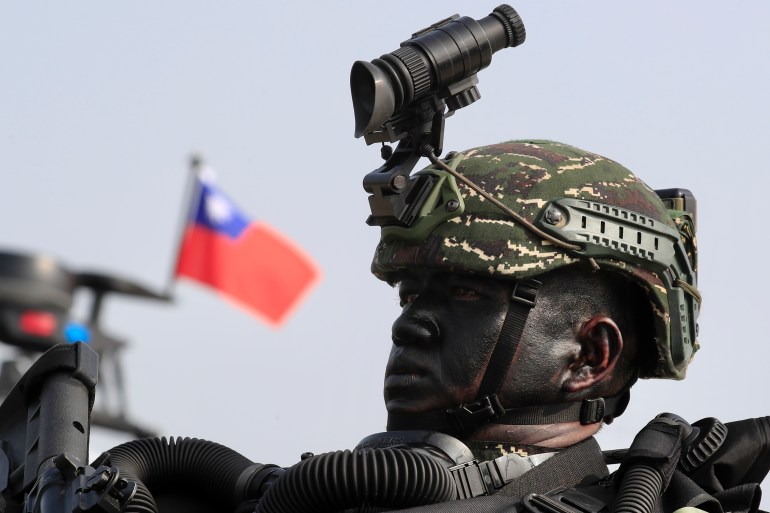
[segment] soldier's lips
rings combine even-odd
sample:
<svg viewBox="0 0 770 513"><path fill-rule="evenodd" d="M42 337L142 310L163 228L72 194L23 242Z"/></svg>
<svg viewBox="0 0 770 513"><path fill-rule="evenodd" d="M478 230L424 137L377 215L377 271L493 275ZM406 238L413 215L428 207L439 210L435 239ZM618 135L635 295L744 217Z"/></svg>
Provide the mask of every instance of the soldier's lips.
<svg viewBox="0 0 770 513"><path fill-rule="evenodd" d="M384 385L384 396L387 409L389 413L404 412L415 412L424 410L426 398L433 396L434 387L429 375L425 373L417 371L401 371L394 373L390 373L386 375Z"/></svg>
<svg viewBox="0 0 770 513"><path fill-rule="evenodd" d="M406 355L402 353L389 361L386 367L385 378L385 386L401 384L408 385L416 382L429 375L427 369L422 365L415 358L410 355Z"/></svg>
<svg viewBox="0 0 770 513"><path fill-rule="evenodd" d="M402 360L396 360L390 363L386 370L384 385L385 396L387 399L408 398L414 398L418 396L432 385L431 375L426 368L416 364L412 361Z"/></svg>
<svg viewBox="0 0 770 513"><path fill-rule="evenodd" d="M385 370L384 391L386 403L405 401L410 402L430 392L434 385L434 373L430 371L430 365L421 354L410 351L403 347L396 347L392 353Z"/></svg>
<svg viewBox="0 0 770 513"><path fill-rule="evenodd" d="M385 382L384 384L386 389L408 388L416 385L427 376L421 372L400 372L398 373L393 373L386 375Z"/></svg>

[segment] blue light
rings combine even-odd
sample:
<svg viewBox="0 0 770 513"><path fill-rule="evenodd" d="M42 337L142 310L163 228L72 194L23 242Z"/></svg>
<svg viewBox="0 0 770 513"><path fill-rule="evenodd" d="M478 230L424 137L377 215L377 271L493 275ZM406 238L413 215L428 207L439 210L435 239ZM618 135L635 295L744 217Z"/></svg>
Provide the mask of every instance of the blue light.
<svg viewBox="0 0 770 513"><path fill-rule="evenodd" d="M73 322L69 322L66 326L64 330L65 339L68 343L83 342L88 343L90 339L90 332L88 328L84 325L77 323Z"/></svg>

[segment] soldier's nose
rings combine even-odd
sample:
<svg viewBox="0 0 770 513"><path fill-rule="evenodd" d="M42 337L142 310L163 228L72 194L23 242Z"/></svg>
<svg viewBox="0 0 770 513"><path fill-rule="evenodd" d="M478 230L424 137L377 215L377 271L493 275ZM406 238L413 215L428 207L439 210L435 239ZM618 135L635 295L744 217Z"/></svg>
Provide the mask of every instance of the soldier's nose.
<svg viewBox="0 0 770 513"><path fill-rule="evenodd" d="M400 346L412 344L430 344L438 341L440 333L438 326L432 318L420 316L406 316L402 315L397 318L392 327L392 338L393 344Z"/></svg>

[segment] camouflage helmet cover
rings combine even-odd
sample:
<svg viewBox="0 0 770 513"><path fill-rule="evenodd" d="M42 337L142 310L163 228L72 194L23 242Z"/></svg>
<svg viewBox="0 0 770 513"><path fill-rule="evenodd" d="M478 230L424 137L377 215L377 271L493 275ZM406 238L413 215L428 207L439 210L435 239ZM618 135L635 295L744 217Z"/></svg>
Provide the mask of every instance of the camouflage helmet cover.
<svg viewBox="0 0 770 513"><path fill-rule="evenodd" d="M560 218L563 206L558 201L582 200L593 209L615 210L615 215L629 216L674 234L678 244L679 235L694 230L686 213L671 213L655 192L626 168L607 158L567 145L550 141L529 140L508 142L472 149L449 158L448 164L529 221L541 220L555 204ZM525 229L491 202L471 189L460 186L458 199L462 206L455 216L444 220L416 240L405 235L404 228L385 227L372 262L372 272L381 279L388 280L393 273L405 269L430 269L483 275L506 279L528 278L578 262L587 256L565 250ZM641 369L641 377L683 378L687 366L698 346L694 334L690 335L687 327L676 321L672 329L671 315L680 315L688 301L664 269L653 265L645 258L644 250L632 247L633 255L615 251L608 254L597 253L595 260L601 267L623 273L641 286L649 298L653 313L658 354L656 363L648 369ZM684 287L695 294L695 241L693 233L688 248L689 263L683 264L692 271ZM690 299L692 318L697 317L698 302ZM419 173L443 173L430 166ZM604 243L618 246L618 241L603 239ZM680 320L690 325L683 315Z"/></svg>

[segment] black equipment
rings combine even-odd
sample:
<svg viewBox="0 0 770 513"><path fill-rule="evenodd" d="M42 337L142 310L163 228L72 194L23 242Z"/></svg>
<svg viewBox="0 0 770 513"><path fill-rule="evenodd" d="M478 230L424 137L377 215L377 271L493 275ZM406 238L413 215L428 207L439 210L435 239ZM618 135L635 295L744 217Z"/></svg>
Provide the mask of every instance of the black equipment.
<svg viewBox="0 0 770 513"><path fill-rule="evenodd" d="M95 397L98 354L84 343L54 346L37 360L0 405L0 513L201 513L214 511L238 513L304 513L334 511L378 511L419 506L493 494L528 469L517 470L516 455L485 462L476 461L466 445L446 434L422 431L388 432L367 436L355 450L313 455L307 452L299 463L287 469L275 465L255 463L227 447L203 440L146 438L119 445L87 465L91 410ZM629 450L605 452L607 462L622 462L614 505L626 504L628 511L652 511L646 507L668 483L690 480L721 501L759 502L758 485L770 469L770 417L723 424L708 418L691 425L675 415L664 414L654 419L637 437ZM533 513L555 511L584 513L602 505L591 488L581 488L525 497L523 506ZM601 499L609 484L597 485ZM647 491L645 502L638 499L640 491Z"/></svg>
<svg viewBox="0 0 770 513"><path fill-rule="evenodd" d="M393 225L408 226L432 184L408 179L410 173L427 148L437 156L442 153L444 120L457 110L479 99L477 72L490 65L492 54L501 49L520 45L525 39L524 25L514 9L504 4L494 9L491 14L479 20L454 15L417 32L398 49L370 62L358 61L353 64L350 78L355 120L355 137L364 137L367 144L400 141L394 153L389 147L382 148L385 164L364 178L364 189L371 194L369 200L372 214L367 223L380 226Z"/></svg>

